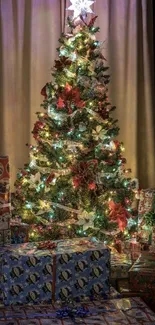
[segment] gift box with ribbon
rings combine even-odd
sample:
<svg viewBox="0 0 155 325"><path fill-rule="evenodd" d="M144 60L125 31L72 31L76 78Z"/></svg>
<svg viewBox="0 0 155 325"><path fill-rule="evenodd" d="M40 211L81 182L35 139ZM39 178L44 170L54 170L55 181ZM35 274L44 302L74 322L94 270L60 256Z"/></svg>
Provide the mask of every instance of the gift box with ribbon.
<svg viewBox="0 0 155 325"><path fill-rule="evenodd" d="M100 296L109 292L110 288L109 282L110 264L110 250L101 242L97 241L94 239L75 239L41 243L29 243L21 245L14 245L6 247L1 250L1 272L2 276L1 283L4 304L33 303L48 302L49 304L53 300L67 300L71 298L82 298L88 296Z"/></svg>
<svg viewBox="0 0 155 325"><path fill-rule="evenodd" d="M11 210L10 189L9 180L10 176L9 171L9 162L8 157L4 157L0 156L0 245L2 245L9 244L11 239L10 228L10 218Z"/></svg>

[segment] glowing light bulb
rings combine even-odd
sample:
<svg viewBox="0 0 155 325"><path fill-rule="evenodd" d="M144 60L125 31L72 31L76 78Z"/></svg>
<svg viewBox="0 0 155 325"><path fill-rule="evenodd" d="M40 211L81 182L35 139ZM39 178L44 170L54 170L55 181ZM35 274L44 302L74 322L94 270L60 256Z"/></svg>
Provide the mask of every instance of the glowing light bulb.
<svg viewBox="0 0 155 325"><path fill-rule="evenodd" d="M28 181L25 177L22 181L23 185L24 184L28 183Z"/></svg>
<svg viewBox="0 0 155 325"><path fill-rule="evenodd" d="M37 187L36 188L36 192L40 192L40 186L39 186Z"/></svg>
<svg viewBox="0 0 155 325"><path fill-rule="evenodd" d="M53 183L55 186L56 181L56 178L55 177L52 181L52 185Z"/></svg>
<svg viewBox="0 0 155 325"><path fill-rule="evenodd" d="M122 145L120 145L120 148L123 153L125 151L125 147Z"/></svg>
<svg viewBox="0 0 155 325"><path fill-rule="evenodd" d="M31 209L32 208L32 204L28 202L27 204L26 202L26 207L27 209Z"/></svg>

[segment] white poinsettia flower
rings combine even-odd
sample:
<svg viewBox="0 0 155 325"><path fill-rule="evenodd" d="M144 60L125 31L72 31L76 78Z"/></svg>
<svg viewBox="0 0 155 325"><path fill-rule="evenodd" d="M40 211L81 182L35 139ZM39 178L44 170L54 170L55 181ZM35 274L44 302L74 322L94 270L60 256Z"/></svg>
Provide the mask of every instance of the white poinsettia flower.
<svg viewBox="0 0 155 325"><path fill-rule="evenodd" d="M38 172L34 175L31 175L30 180L31 183L34 183L39 182L40 184L40 176L41 178L40 172Z"/></svg>
<svg viewBox="0 0 155 325"><path fill-rule="evenodd" d="M31 185L28 187L32 188L35 188L37 183L39 185L42 183L40 177L41 177L40 172L38 172L34 175L31 175L30 180L29 178L28 183Z"/></svg>
<svg viewBox="0 0 155 325"><path fill-rule="evenodd" d="M78 216L78 217L77 225L83 226L83 229L84 231L88 229L89 228L94 227L94 223L95 215L94 211L90 212L88 212L84 210L85 211L81 211L81 212Z"/></svg>
<svg viewBox="0 0 155 325"><path fill-rule="evenodd" d="M105 137L106 131L106 130L101 127L103 126L98 125L95 130L92 131L93 136L95 140L103 139Z"/></svg>

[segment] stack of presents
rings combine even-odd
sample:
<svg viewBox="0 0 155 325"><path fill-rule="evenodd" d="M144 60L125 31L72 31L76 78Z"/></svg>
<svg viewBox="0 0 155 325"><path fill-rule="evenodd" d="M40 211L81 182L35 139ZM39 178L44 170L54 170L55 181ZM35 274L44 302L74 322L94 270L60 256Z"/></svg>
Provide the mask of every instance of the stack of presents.
<svg viewBox="0 0 155 325"><path fill-rule="evenodd" d="M113 249L106 246L101 242L94 238L86 238L39 243L32 243L28 242L27 227L17 220L10 224L10 199L8 158L3 156L0 160L0 232L0 308L0 325L51 325L92 324L96 325L109 324L155 324L155 292L155 253L152 251L141 251L142 245L134 240L126 243L124 248L124 252L120 254ZM144 200L139 205L145 209L145 201L149 191L144 191ZM155 195L155 191L151 190L152 201Z"/></svg>

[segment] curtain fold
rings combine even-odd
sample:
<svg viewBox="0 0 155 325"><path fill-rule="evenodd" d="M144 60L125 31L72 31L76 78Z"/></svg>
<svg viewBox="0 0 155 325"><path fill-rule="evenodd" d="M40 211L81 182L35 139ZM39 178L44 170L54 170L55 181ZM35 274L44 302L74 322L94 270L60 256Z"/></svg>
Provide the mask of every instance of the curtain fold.
<svg viewBox="0 0 155 325"><path fill-rule="evenodd" d="M66 23L67 15L72 13L66 10L70 4L70 0L0 0L0 67L1 71L0 80L0 154L10 156L12 190L18 167L22 167L28 160L28 150L25 143L34 143L31 132L36 118L35 112L40 111L40 105L43 99L39 92L45 83L51 80L51 70L57 55L56 49L58 45L58 40L62 31L66 30ZM99 40L103 40L103 53L110 68L111 80L109 91L112 104L118 106L115 115L119 121L120 133L119 140L123 141L126 149L125 153L128 163L128 167L132 167L132 177L139 177L140 187L155 187L155 133L154 84L153 67L154 63L153 50L153 0L96 0L92 7L98 18L96 23L100 28Z"/></svg>

